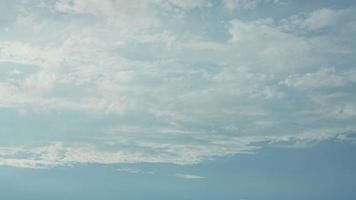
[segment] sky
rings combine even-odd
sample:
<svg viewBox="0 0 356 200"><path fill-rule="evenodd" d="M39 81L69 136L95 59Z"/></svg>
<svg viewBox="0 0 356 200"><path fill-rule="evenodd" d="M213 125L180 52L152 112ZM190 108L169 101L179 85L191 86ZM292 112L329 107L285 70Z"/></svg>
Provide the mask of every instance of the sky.
<svg viewBox="0 0 356 200"><path fill-rule="evenodd" d="M164 199L181 200L267 200L302 199L309 200L356 199L356 40L356 2L352 0L92 0L0 0L0 199L19 200L92 200L97 199L118 200Z"/></svg>

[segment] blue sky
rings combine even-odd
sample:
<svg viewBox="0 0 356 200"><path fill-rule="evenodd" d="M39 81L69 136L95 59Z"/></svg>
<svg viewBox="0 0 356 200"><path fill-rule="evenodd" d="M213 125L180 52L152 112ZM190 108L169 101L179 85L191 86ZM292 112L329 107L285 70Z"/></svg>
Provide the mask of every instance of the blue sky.
<svg viewBox="0 0 356 200"><path fill-rule="evenodd" d="M316 0L312 1L282 0L41 0L0 0L0 182L1 198L8 199L230 199L250 200L255 199L354 199L356 195L352 188L356 187L355 159L356 107L356 41L356 2L349 0Z"/></svg>

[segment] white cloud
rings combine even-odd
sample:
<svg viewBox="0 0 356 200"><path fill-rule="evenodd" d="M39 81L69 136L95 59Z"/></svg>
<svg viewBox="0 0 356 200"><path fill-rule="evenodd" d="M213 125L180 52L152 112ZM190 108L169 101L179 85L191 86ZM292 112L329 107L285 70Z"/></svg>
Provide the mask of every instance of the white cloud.
<svg viewBox="0 0 356 200"><path fill-rule="evenodd" d="M350 12L333 10L322 10L299 15L281 20L271 18L246 20L235 18L214 26L222 29L215 32L205 28L216 22L202 20L198 22L190 19L203 9L213 12L208 1L141 1L105 1L61 0L47 3L40 12L31 10L33 16L25 19L17 18L9 33L0 44L0 107L25 113L24 119L35 113L53 123L38 132L44 136L43 146L35 147L24 144L0 148L0 165L37 168L45 168L72 165L76 163L98 163L102 164L147 162L154 163L195 164L211 159L243 153L254 153L265 144L293 147L305 147L324 140L336 138L341 135L345 138L356 129L351 122L356 116L355 96L353 92L355 81L355 69L345 61L352 62L354 49L350 41L345 48L345 40L352 41L352 27L332 20L335 13L349 19L346 24L355 20ZM63 132L63 137L50 135L57 130L56 123L66 124L65 131L73 137L86 138L78 144L74 144ZM76 113L81 116L77 123L63 118L63 122L58 122L52 113ZM339 35L332 32L320 32L309 35L308 31L338 26L345 27L345 35ZM260 3L277 3L277 1L238 1L251 8ZM10 127L14 137L18 137L16 129ZM170 18L166 16L172 9L175 15ZM62 143L50 143L59 137ZM23 34L24 29L37 33ZM197 25L200 31L193 30L192 24ZM321 67L332 61L331 67ZM220 31L225 36L218 39ZM41 26L35 31L36 24ZM237 1L232 1L231 8Z"/></svg>
<svg viewBox="0 0 356 200"><path fill-rule="evenodd" d="M44 26L43 24L39 23L38 23L33 19L31 17L25 16L19 16L16 21L16 25L22 27L27 27L34 31L34 32L38 32L42 30Z"/></svg>
<svg viewBox="0 0 356 200"><path fill-rule="evenodd" d="M287 77L283 84L301 91L307 94L308 99L316 105L314 110L310 110L305 113L307 113L327 117L339 119L348 119L352 118L356 116L356 107L353 102L355 98L355 94L348 92L349 88L353 88L356 82L354 69L350 70L344 70L338 71L337 69L328 67L323 67L314 72L307 73L302 75L295 75Z"/></svg>
<svg viewBox="0 0 356 200"><path fill-rule="evenodd" d="M256 71L263 72L268 71L271 73L278 73L293 70L301 65L301 57L305 58L304 62L310 61L308 59L311 52L311 45L305 38L283 31L275 20L269 18L265 19L252 21L244 21L235 19L230 22L231 25L229 31L231 37L230 41L234 48L232 48L237 56L235 56L236 60L243 63L254 64L249 68L258 67Z"/></svg>
<svg viewBox="0 0 356 200"><path fill-rule="evenodd" d="M266 3L270 3L277 4L286 2L283 0L223 0L225 6L228 10L232 11L236 9L236 8L243 9L251 9L256 8L259 4Z"/></svg>
<svg viewBox="0 0 356 200"><path fill-rule="evenodd" d="M116 171L125 173L138 174L154 174L156 173L152 171L148 171L136 168L124 167L120 168L117 168Z"/></svg>
<svg viewBox="0 0 356 200"><path fill-rule="evenodd" d="M42 67L48 67L57 64L60 57L60 53L57 49L53 48L43 47L37 47L30 44L15 41L13 42L5 42L0 44L0 61L5 62L11 62L27 64L32 65L38 65Z"/></svg>
<svg viewBox="0 0 356 200"><path fill-rule="evenodd" d="M343 10L335 10L324 8L323 9L317 10L309 14L309 15L301 24L301 26L306 28L310 30L315 30L328 27L335 25L336 25L342 20L347 20L348 17L353 14L353 11L349 9Z"/></svg>
<svg viewBox="0 0 356 200"><path fill-rule="evenodd" d="M199 8L209 7L210 5L209 0L153 0L154 4L158 5L160 8L165 9L169 9L171 12L173 9L177 9L177 8L183 11L189 11L194 9Z"/></svg>
<svg viewBox="0 0 356 200"><path fill-rule="evenodd" d="M105 18L109 24L122 28L135 29L150 28L160 26L162 19L160 16L169 16L171 17L175 16L179 17L192 10L198 8L207 7L211 6L208 0L156 0L119 0L115 1L107 0L58 0L54 6L55 10L66 13L81 14L87 14Z"/></svg>
<svg viewBox="0 0 356 200"><path fill-rule="evenodd" d="M187 179L203 179L206 177L196 175L186 174L176 174L175 176L180 178Z"/></svg>
<svg viewBox="0 0 356 200"><path fill-rule="evenodd" d="M355 126L338 128L318 128L287 135L241 136L234 137L219 135L208 136L197 133L185 135L180 133L175 134L171 133L159 133L155 132L146 137L146 131L139 134L135 132L117 134L114 136L101 138L94 143L84 143L54 142L47 145L31 147L17 146L0 147L0 166L9 166L21 168L26 168L43 169L56 167L71 166L80 163L90 164L94 163L101 164L155 163L171 163L179 165L188 165L200 163L204 161L239 154L252 154L264 149L258 145L263 143L278 146L292 148L304 148L312 146L321 141L332 139L344 139L355 130ZM143 173L152 174L155 172L149 171L144 171L134 168L127 168L123 167L116 170L120 172L131 173ZM179 177L190 179L200 178L199 176L180 174ZM186 136L190 137L188 141L182 143L181 141L187 140Z"/></svg>
<svg viewBox="0 0 356 200"><path fill-rule="evenodd" d="M328 88L336 88L345 86L352 83L356 82L356 77L355 79L356 71L354 70L348 71L336 72L335 68L325 67L319 69L315 72L298 75L294 75L290 76L285 80L285 84L288 86L294 87L298 89L304 90L308 90Z"/></svg>
<svg viewBox="0 0 356 200"><path fill-rule="evenodd" d="M44 71L40 71L39 73L31 75L24 80L24 86L31 91L35 91L40 90L41 92L50 90L53 86L55 81L56 81L56 75L52 73L47 73Z"/></svg>

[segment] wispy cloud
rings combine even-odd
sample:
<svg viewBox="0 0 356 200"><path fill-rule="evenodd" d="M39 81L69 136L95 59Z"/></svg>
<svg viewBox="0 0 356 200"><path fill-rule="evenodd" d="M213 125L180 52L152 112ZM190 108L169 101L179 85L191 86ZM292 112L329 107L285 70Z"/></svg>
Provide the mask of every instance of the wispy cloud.
<svg viewBox="0 0 356 200"><path fill-rule="evenodd" d="M117 168L116 171L125 173L138 174L155 174L155 172L151 171L144 170L137 168L124 167L120 168Z"/></svg>
<svg viewBox="0 0 356 200"><path fill-rule="evenodd" d="M187 179L203 179L206 177L196 175L188 174L176 174L175 176L180 178Z"/></svg>

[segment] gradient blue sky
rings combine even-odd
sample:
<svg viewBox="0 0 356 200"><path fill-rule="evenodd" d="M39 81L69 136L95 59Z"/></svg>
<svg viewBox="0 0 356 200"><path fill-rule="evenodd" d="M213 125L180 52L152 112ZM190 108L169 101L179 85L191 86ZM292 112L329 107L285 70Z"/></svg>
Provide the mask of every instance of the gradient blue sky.
<svg viewBox="0 0 356 200"><path fill-rule="evenodd" d="M0 198L17 200L106 199L177 199L207 200L211 199L252 200L303 199L309 200L356 199L356 133L356 2L351 0L88 0L0 0Z"/></svg>

